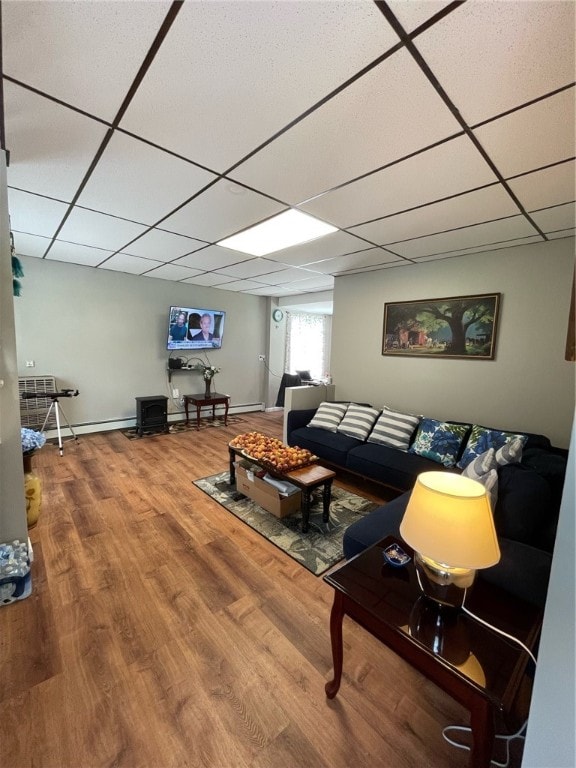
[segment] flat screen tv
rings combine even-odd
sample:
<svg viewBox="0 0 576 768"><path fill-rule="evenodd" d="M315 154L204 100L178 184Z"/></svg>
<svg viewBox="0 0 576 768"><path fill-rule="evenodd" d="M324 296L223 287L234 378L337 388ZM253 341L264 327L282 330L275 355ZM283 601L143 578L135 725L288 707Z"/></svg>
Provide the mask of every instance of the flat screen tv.
<svg viewBox="0 0 576 768"><path fill-rule="evenodd" d="M217 349L221 348L224 330L225 318L226 313L219 310L201 308L179 307L174 306L170 308L168 327L167 350L188 350Z"/></svg>

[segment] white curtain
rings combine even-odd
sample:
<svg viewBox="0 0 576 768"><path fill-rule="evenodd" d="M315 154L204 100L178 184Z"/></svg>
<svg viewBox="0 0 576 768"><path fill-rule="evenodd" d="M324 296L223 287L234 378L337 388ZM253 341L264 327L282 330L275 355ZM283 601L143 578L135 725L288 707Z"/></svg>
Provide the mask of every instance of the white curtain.
<svg viewBox="0 0 576 768"><path fill-rule="evenodd" d="M286 335L286 348L285 373L293 373L299 370L309 370L312 378L317 379L323 378L327 372L326 367L326 336L327 318L323 315L291 312L287 314Z"/></svg>

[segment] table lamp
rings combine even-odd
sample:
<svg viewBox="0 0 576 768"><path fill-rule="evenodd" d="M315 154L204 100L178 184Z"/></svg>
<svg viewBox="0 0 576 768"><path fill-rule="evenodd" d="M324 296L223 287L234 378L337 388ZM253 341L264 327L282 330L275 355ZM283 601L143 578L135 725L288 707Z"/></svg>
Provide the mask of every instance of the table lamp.
<svg viewBox="0 0 576 768"><path fill-rule="evenodd" d="M476 481L453 473L432 471L419 474L400 526L401 537L414 549L414 562L420 587L425 595L443 605L454 607L461 607L468 589L472 587L477 569L488 567L498 563L500 555L489 498L483 485Z"/></svg>

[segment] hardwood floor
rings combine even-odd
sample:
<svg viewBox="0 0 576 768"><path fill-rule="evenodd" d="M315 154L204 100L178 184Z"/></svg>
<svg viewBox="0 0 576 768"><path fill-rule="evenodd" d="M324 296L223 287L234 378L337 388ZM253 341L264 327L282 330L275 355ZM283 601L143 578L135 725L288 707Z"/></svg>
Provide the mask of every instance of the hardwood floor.
<svg viewBox="0 0 576 768"><path fill-rule="evenodd" d="M33 465L43 481L44 495L42 518L30 534L34 549L33 592L30 598L0 609L1 684L0 689L0 761L5 768L201 767L220 768L267 768L371 766L461 768L468 764L468 754L444 743L440 729L449 723L468 723L467 712L355 624L344 620L344 677L337 699L328 702L323 691L332 669L329 630L332 589L226 511L194 486L191 481L227 467L227 442L239 431L257 430L280 437L282 413L244 414L244 425L130 440L117 431L80 437L79 444L66 443L63 457L50 445L36 454ZM355 488L377 500L378 488Z"/></svg>

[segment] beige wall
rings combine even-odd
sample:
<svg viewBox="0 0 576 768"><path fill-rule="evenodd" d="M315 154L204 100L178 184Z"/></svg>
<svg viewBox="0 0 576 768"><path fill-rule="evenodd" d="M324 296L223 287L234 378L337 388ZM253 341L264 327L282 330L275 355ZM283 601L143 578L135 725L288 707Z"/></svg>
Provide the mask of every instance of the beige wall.
<svg viewBox="0 0 576 768"><path fill-rule="evenodd" d="M559 447L568 447L574 407L575 364L564 361L564 356L574 258L574 238L523 246L429 263L336 278L332 340L332 372L338 399L357 399L379 406L386 405L435 418L470 421L505 429L516 429L545 434ZM501 292L500 318L495 360L458 360L385 356L381 354L384 304L388 302L494 292Z"/></svg>
<svg viewBox="0 0 576 768"><path fill-rule="evenodd" d="M0 329L0 543L9 542L15 539L26 540L27 536L26 512L23 485L23 467L20 434L20 426L14 321L14 300L12 294L12 279L8 211L6 188L6 176L5 155L3 150L0 154Z"/></svg>
<svg viewBox="0 0 576 768"><path fill-rule="evenodd" d="M215 379L217 391L230 395L232 409L261 410L265 395L262 363L258 363L258 354L266 352L266 299L262 297L57 262L24 257L23 296L16 302L15 311L19 375L55 375L58 387L74 387L80 389L80 396L60 403L70 423L87 432L116 427L127 419L134 421L136 409L135 396L172 395L171 388L177 386L180 395L203 391L204 385L199 373L183 372L172 375L172 384L168 384L166 343L169 306L174 305L219 309L227 312L222 349L208 352L210 362L222 369ZM175 418L182 418L183 407L169 399L169 413ZM25 368L26 360L35 360L35 368ZM191 352L181 356L196 356Z"/></svg>

